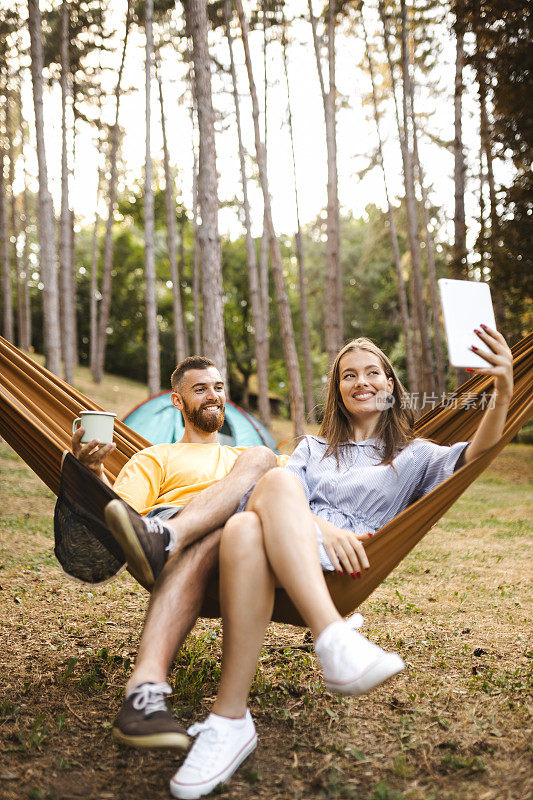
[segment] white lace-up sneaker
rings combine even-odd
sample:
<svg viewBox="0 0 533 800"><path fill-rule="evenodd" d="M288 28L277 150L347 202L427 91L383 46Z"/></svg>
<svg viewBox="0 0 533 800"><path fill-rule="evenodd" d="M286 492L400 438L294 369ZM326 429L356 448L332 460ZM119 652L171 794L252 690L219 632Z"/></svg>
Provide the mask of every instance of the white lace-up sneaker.
<svg viewBox="0 0 533 800"><path fill-rule="evenodd" d="M315 650L320 663L328 690L337 694L358 695L368 692L405 668L405 664L399 655L386 651L369 641L354 629L359 620L341 620L330 624L324 629L316 641Z"/></svg>
<svg viewBox="0 0 533 800"><path fill-rule="evenodd" d="M254 724L248 709L242 719L231 719L211 713L204 723L194 723L188 730L188 734L192 736L197 735L196 740L182 765L170 782L170 790L173 797L183 800L193 800L209 793L218 785L227 781L257 745L257 737Z"/></svg>

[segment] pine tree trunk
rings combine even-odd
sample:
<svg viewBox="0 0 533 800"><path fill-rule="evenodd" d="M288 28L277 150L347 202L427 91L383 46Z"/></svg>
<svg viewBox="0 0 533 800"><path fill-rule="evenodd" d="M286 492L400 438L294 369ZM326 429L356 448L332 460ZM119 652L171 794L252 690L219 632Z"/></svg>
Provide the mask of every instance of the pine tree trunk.
<svg viewBox="0 0 533 800"><path fill-rule="evenodd" d="M272 265L285 358L290 390L291 409L296 437L305 433L305 413L301 380L289 302L284 278L280 245L273 225L264 147L261 141L259 126L259 110L248 42L248 26L241 0L236 0L235 4L239 18L252 103L256 152L259 176L263 195Z"/></svg>
<svg viewBox="0 0 533 800"><path fill-rule="evenodd" d="M434 386L431 351L423 301L420 244L418 236L418 225L416 201L414 190L414 176L408 138L407 86L404 82L402 95L404 123L403 127L400 117L396 93L396 83L394 66L392 61L387 19L383 0L378 0L379 15L382 23L385 49L390 74L395 113L401 152L405 193L405 205L409 247L411 258L412 275L411 288L412 306L411 325L414 336L421 336L427 344L421 347L413 337L413 346L416 364L422 366L422 373L417 380L417 390L434 391ZM402 34L405 30L405 43L402 35L402 75L405 71L403 67L409 65L406 43L407 26L402 24Z"/></svg>
<svg viewBox="0 0 533 800"><path fill-rule="evenodd" d="M445 392L445 363L441 333L440 312L440 304L438 293L433 238L430 231L429 204L425 182L423 169L420 158L418 146L418 136L414 97L414 79L410 79L410 114L412 126L413 144L413 158L417 168L419 184L422 198L422 205L427 258L428 278L433 325L436 372L436 382L438 394L442 396Z"/></svg>
<svg viewBox="0 0 533 800"><path fill-rule="evenodd" d="M401 259L399 245L396 230L393 210L388 189L383 150L373 64L371 57L363 14L361 6L361 17L367 58L372 88L373 112L378 141L379 162L381 167L387 204L392 248L398 288L398 294L400 310L400 314L405 341L406 359L408 382L411 392L415 391L418 384L415 359L413 350L411 324L408 307L407 293L401 267Z"/></svg>
<svg viewBox="0 0 533 800"><path fill-rule="evenodd" d="M157 315L155 258L155 231L154 198L152 182L153 176L151 153L151 88L153 41L153 0L145 0L145 31L146 37L145 60L145 146L144 226L145 242L145 292L146 314L147 348L147 369L148 391L150 396L158 394L161 386L159 344L159 333Z"/></svg>
<svg viewBox="0 0 533 800"><path fill-rule="evenodd" d="M92 244L91 270L90 281L90 368L93 376L96 370L96 365L98 354L98 301L97 297L98 291L98 263L99 249L98 244L99 220L98 210L96 210L95 217L93 225ZM99 168L98 173L96 200L96 209L98 209L98 205L101 181L101 171Z"/></svg>
<svg viewBox="0 0 533 800"><path fill-rule="evenodd" d="M73 384L75 359L74 336L76 331L75 316L76 310L72 303L73 287L71 264L72 226L71 212L69 206L67 143L67 134L66 111L68 92L69 56L69 9L67 0L63 0L61 8L61 118L62 140L61 163L61 192L60 245L60 314L65 379L68 383Z"/></svg>
<svg viewBox="0 0 533 800"><path fill-rule="evenodd" d="M30 268L29 255L29 238L28 234L29 224L29 210L26 171L24 164L24 179L23 202L24 226L24 241L22 259L23 277L23 294L24 316L24 345L23 349L30 350L32 342L32 332L31 309L29 286L29 272Z"/></svg>
<svg viewBox="0 0 533 800"><path fill-rule="evenodd" d="M201 354L202 350L201 327L201 310L200 301L202 280L199 236L198 213L198 161L196 149L193 140L193 231L194 235L193 254L193 297L194 325L193 329L194 349L194 354Z"/></svg>
<svg viewBox="0 0 533 800"><path fill-rule="evenodd" d="M408 106L410 91L409 60L407 41L407 16L405 0L401 0L402 38L401 46L402 58L402 88L405 148L405 163L404 176L406 203L408 210L408 237L412 263L415 310L421 342L422 370L423 378L422 384L425 392L435 392L435 385L432 364L432 350L424 304L422 271L417 219L417 209L414 185L414 167L409 145L408 132L409 119Z"/></svg>
<svg viewBox="0 0 533 800"><path fill-rule="evenodd" d="M211 82L211 65L208 44L207 0L190 0L190 24L193 46L194 79L198 118L199 146L198 196L201 219L199 234L202 271L203 328L202 335L204 354L216 363L225 382L227 383L227 371L223 311L223 299L220 240L218 229L218 202L215 137Z"/></svg>
<svg viewBox="0 0 533 800"><path fill-rule="evenodd" d="M298 268L302 337L302 348L307 419L312 424L316 424L316 418L313 385L313 376L311 354L307 296L307 284L300 219L294 138L292 119L292 108L290 88L288 73L287 44L285 33L285 21L282 36L282 51L287 94L289 132L290 137L295 199L295 205L297 225L297 230L295 235L296 253Z"/></svg>
<svg viewBox="0 0 533 800"><path fill-rule="evenodd" d="M270 305L269 282L269 239L266 221L266 214L264 210L262 233L259 250L259 263L258 267L260 304L262 317L263 343L263 358L268 367L270 360ZM263 44L263 68L264 90L264 139L265 161L268 170L268 112L269 108L268 95L267 47L268 43L267 33L266 10L268 0L262 0ZM270 419L270 400L268 414ZM254 241L254 248L257 252Z"/></svg>
<svg viewBox="0 0 533 800"><path fill-rule="evenodd" d="M7 217L7 197L4 170L4 151L0 147L0 231L2 274L2 293L3 299L2 322L2 332L4 337L14 343L13 299L12 294L11 268L9 250L9 235Z"/></svg>
<svg viewBox="0 0 533 800"><path fill-rule="evenodd" d="M164 109L164 103L161 74L157 64L156 71L158 81L163 145L163 155L165 179L165 199L168 255L172 289L174 328L174 340L177 364L187 356L187 339L185 323L182 306L180 284L181 280L178 268L176 249L176 211L170 166Z"/></svg>
<svg viewBox="0 0 533 800"><path fill-rule="evenodd" d="M456 43L455 85L454 96L454 197L455 201L454 212L454 234L453 257L450 266L453 278L463 280L467 278L468 272L465 211L465 180L466 170L462 134L462 110L464 51L464 31L457 19L455 23Z"/></svg>
<svg viewBox="0 0 533 800"><path fill-rule="evenodd" d="M493 159L491 137L491 128L487 108L487 80L484 66L481 60L484 56L481 53L478 57L476 67L479 91L480 121L480 129L481 145L486 161L486 178L489 189L490 213L490 263L491 271L494 270L497 259L499 228L495 182L493 167ZM505 301L502 293L495 293L493 299L497 326L501 326L505 318Z"/></svg>
<svg viewBox="0 0 533 800"><path fill-rule="evenodd" d="M254 332L254 345L256 365L258 380L258 411L261 422L268 427L270 426L270 412L268 370L268 356L265 360L265 345L268 341L268 336L264 326L264 318L261 304L256 247L251 231L251 219L246 170L245 154L242 136L237 80L233 51L233 43L231 31L231 0L225 0L225 11L226 33L228 42L236 120L241 178L243 193L243 205L245 224L246 250L249 284L250 302L252 313L252 321Z"/></svg>
<svg viewBox="0 0 533 800"><path fill-rule="evenodd" d="M108 214L105 233L102 275L102 297L99 310L98 335L98 356L93 374L93 378L96 383L100 383L104 372L106 344L111 300L111 278L113 255L113 228L117 186L117 160L119 144L119 112L122 81L128 37L131 21L131 0L128 0L127 6L125 31L120 65L114 93L115 97L115 117L110 136L108 199Z"/></svg>
<svg viewBox="0 0 533 800"><path fill-rule="evenodd" d="M15 95L6 90L5 95L5 133L8 152L8 176L10 217L11 239L13 245L11 249L12 263L16 286L17 312L17 339L19 348L23 348L24 324L23 283L17 250L18 228L17 220L16 199L14 190L15 174L15 148L14 144L15 134L15 126L12 114L12 104L15 105Z"/></svg>
<svg viewBox="0 0 533 800"><path fill-rule="evenodd" d="M312 6L312 0L308 0L317 68L323 102L326 132L328 176L327 191L327 233L325 299L325 337L329 363L332 364L343 341L342 307L343 303L342 280L342 270L340 254L340 231L338 189L335 104L336 97L335 74L335 15L336 5L335 0L328 5L328 48L329 82L328 91L326 92L321 62L316 20Z"/></svg>
<svg viewBox="0 0 533 800"><path fill-rule="evenodd" d="M44 344L47 368L59 376L61 365L61 343L59 323L59 304L54 233L54 220L52 199L49 192L44 136L43 91L43 52L41 14L39 7L39 0L28 0L30 39L31 69L35 117L39 183L39 220L41 277L43 285L43 314Z"/></svg>

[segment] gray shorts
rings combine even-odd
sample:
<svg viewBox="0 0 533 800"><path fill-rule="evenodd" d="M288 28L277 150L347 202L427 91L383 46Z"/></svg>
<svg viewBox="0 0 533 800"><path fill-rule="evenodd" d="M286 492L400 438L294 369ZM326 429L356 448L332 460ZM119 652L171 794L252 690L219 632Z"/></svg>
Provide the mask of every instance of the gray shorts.
<svg viewBox="0 0 533 800"><path fill-rule="evenodd" d="M151 510L147 515L144 515L148 518L153 518L155 517L163 521L171 519L176 516L182 511L184 507L165 506L161 506Z"/></svg>

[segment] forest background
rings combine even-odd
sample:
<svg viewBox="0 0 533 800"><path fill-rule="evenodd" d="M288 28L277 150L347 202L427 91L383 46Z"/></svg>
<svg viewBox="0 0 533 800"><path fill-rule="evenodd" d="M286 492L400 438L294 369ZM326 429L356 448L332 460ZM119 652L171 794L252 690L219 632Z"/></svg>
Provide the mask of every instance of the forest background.
<svg viewBox="0 0 533 800"><path fill-rule="evenodd" d="M433 402L465 377L447 368L436 286L438 276L490 281L499 326L512 344L532 327L531 203L531 23L524 0L436 2L432 0L311 3L190 2L82 0L78 2L3 2L0 14L0 223L3 335L24 349L45 353L48 367L72 382L76 363L88 364L97 383L105 370L148 382L149 395L165 388L176 361L192 352L205 352L227 371L232 398L247 405L253 390L262 420L269 425L269 393L280 396L299 434L312 419L334 353L348 338L363 335L374 339L391 357L410 390Z"/></svg>

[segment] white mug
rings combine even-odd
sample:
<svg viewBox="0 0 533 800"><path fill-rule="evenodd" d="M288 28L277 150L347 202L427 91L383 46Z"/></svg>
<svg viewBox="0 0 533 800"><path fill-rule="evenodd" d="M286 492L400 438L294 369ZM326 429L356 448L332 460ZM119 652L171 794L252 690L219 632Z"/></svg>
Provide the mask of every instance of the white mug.
<svg viewBox="0 0 533 800"><path fill-rule="evenodd" d="M101 444L108 444L113 442L114 420L116 414L112 412L90 411L81 411L80 416L75 419L73 423L72 432L75 433L79 421L85 430L81 440L82 443L88 443L94 439L98 440Z"/></svg>

